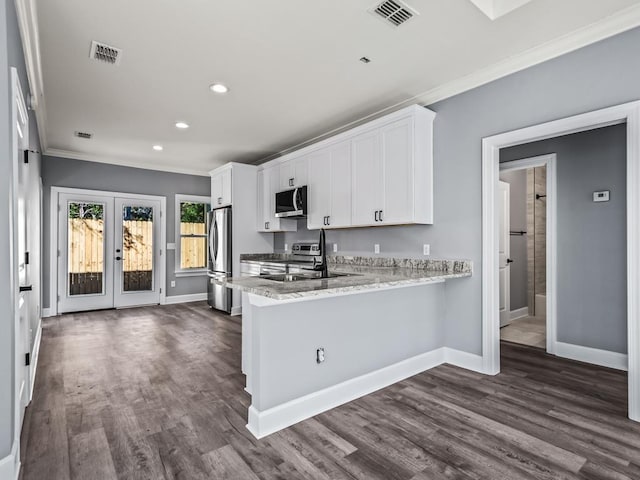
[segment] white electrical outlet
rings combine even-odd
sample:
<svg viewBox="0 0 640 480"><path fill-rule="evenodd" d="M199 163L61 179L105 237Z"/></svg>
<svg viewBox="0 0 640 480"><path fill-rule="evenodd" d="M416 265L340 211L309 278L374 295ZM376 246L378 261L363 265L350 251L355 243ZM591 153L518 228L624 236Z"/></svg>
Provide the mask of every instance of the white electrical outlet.
<svg viewBox="0 0 640 480"><path fill-rule="evenodd" d="M333 245L333 250L334 254L336 252L338 252L338 245L339 244L335 243Z"/></svg>
<svg viewBox="0 0 640 480"><path fill-rule="evenodd" d="M288 250L288 245L286 242L284 245L284 251L287 252Z"/></svg>
<svg viewBox="0 0 640 480"><path fill-rule="evenodd" d="M423 255L430 255L430 245L428 244L424 244L423 247Z"/></svg>
<svg viewBox="0 0 640 480"><path fill-rule="evenodd" d="M324 348L318 348L316 354L316 362L319 364L324 362L325 360L325 353Z"/></svg>
<svg viewBox="0 0 640 480"><path fill-rule="evenodd" d="M379 254L380 252L380 246L379 244L375 244L374 247L374 252L375 254Z"/></svg>
<svg viewBox="0 0 640 480"><path fill-rule="evenodd" d="M176 287L176 281L171 281L170 284L171 287L174 288Z"/></svg>

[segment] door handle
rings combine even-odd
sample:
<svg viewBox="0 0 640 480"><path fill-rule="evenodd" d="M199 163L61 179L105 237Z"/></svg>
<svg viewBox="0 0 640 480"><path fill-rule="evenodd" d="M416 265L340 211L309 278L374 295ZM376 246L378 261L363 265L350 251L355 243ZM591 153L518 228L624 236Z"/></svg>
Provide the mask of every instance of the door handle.
<svg viewBox="0 0 640 480"><path fill-rule="evenodd" d="M214 242L213 246L213 250L214 262L217 261L218 240L217 224L217 220L214 220L213 241Z"/></svg>
<svg viewBox="0 0 640 480"><path fill-rule="evenodd" d="M376 222L378 221L378 211L375 211L374 217Z"/></svg>
<svg viewBox="0 0 640 480"><path fill-rule="evenodd" d="M26 292L34 290L32 285L28 285L26 286L20 286L19 288L19 292Z"/></svg>
<svg viewBox="0 0 640 480"><path fill-rule="evenodd" d="M294 178L290 178L289 181L289 186L294 186Z"/></svg>
<svg viewBox="0 0 640 480"><path fill-rule="evenodd" d="M327 224L325 225L329 226L330 224L330 216L327 216Z"/></svg>
<svg viewBox="0 0 640 480"><path fill-rule="evenodd" d="M383 222L381 221L383 221L383 217L382 215L383 211L381 209L379 212L378 218L379 216L379 221Z"/></svg>
<svg viewBox="0 0 640 480"><path fill-rule="evenodd" d="M222 197L218 197L218 204L220 205L222 202Z"/></svg>
<svg viewBox="0 0 640 480"><path fill-rule="evenodd" d="M507 264L514 263L514 260L512 259L507 259L506 262Z"/></svg>
<svg viewBox="0 0 640 480"><path fill-rule="evenodd" d="M120 256L116 256L115 259L115 260L120 261L122 258Z"/></svg>

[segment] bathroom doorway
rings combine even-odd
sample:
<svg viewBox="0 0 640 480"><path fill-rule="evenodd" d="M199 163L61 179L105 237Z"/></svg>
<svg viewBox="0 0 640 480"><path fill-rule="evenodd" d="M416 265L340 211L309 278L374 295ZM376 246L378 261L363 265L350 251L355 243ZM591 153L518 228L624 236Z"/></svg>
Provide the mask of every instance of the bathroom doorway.
<svg viewBox="0 0 640 480"><path fill-rule="evenodd" d="M555 169L555 154L546 155L501 163L500 168L501 201L500 236L503 253L500 257L500 294L501 302L500 339L502 340L547 350L547 329L553 339L553 318L549 318L551 325L547 326L547 284L548 272L547 243L553 241L555 231L548 231L547 220L555 215L548 210L555 204L547 202L549 191L554 189Z"/></svg>

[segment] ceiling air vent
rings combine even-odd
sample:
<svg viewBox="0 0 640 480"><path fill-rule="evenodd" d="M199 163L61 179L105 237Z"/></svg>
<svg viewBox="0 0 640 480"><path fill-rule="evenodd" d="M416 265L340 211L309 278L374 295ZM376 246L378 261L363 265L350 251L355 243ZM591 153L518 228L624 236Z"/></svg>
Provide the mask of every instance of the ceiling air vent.
<svg viewBox="0 0 640 480"><path fill-rule="evenodd" d="M415 16L419 14L416 10L410 7L406 4L398 0L386 0L374 7L370 11L395 27L397 27L407 22Z"/></svg>
<svg viewBox="0 0 640 480"><path fill-rule="evenodd" d="M90 54L90 58L96 60L110 64L115 65L119 65L122 54L122 50L115 47L94 41L92 41L91 46Z"/></svg>
<svg viewBox="0 0 640 480"><path fill-rule="evenodd" d="M77 131L73 133L76 137L84 139L90 139L92 138L92 134L90 133Z"/></svg>

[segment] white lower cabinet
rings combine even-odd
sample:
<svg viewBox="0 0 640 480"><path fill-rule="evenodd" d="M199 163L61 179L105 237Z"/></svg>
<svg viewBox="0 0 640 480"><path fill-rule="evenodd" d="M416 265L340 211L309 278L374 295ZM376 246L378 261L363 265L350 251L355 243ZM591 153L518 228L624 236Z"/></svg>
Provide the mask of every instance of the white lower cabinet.
<svg viewBox="0 0 640 480"><path fill-rule="evenodd" d="M272 166L258 171L258 188L257 225L258 231L265 232L297 231L297 221L294 219L282 219L275 216L275 196L276 192L280 191L280 174L278 166Z"/></svg>
<svg viewBox="0 0 640 480"><path fill-rule="evenodd" d="M309 205L307 224L307 229L332 228L343 228L351 225L351 141L345 141L314 153L308 157L309 167L308 201Z"/></svg>

